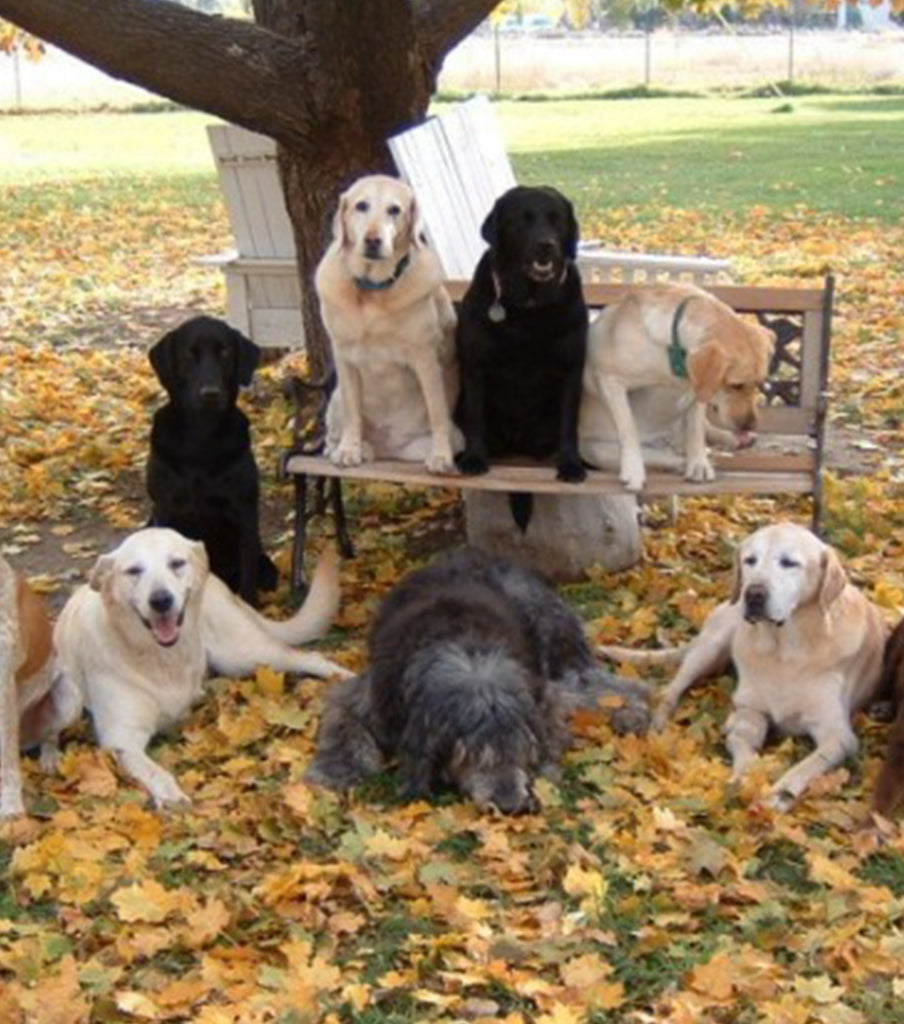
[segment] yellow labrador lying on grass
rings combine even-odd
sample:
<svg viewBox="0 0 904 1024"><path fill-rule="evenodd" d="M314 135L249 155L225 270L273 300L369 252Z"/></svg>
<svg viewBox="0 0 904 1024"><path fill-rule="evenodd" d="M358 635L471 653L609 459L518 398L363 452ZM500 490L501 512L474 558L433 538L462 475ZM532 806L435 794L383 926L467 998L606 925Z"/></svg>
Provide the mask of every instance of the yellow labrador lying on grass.
<svg viewBox="0 0 904 1024"><path fill-rule="evenodd" d="M676 415L684 417L685 477L698 482L713 480L715 473L706 450L707 406L713 402L718 419L735 431L739 448L752 443L757 420L756 403L758 389L766 377L775 340L771 331L742 319L730 307L703 290L690 285L660 285L630 289L620 300L607 307L590 326L584 376L584 396L580 417L581 452L591 463L600 464L594 455L594 442L610 437L609 413L620 445L620 479L629 491L642 490L646 477L639 429L628 395L641 389L681 389L681 398L674 406Z"/></svg>
<svg viewBox="0 0 904 1024"><path fill-rule="evenodd" d="M338 572L335 552L330 551L320 559L305 603L293 617L281 623L267 619L236 596L209 569L205 547L167 528L146 528L131 535L114 551L98 558L87 585L80 587L66 603L53 635L59 670L53 688L67 697L68 714L56 723L57 732L80 715L83 702L91 713L99 743L114 752L122 769L148 789L157 805L189 802L173 776L144 753L146 746L158 731L182 718L201 695L203 677L209 673L243 677L263 664L277 670L317 676L349 674L318 653L297 651L294 646L325 634L339 604Z"/></svg>
<svg viewBox="0 0 904 1024"><path fill-rule="evenodd" d="M731 712L726 724L726 740L736 778L743 774L763 746L770 726L785 734L811 736L817 748L785 773L772 788L771 803L782 810L790 806L817 776L839 765L859 748L851 723L853 714L876 696L887 629L878 609L847 580L837 554L807 529L788 522L761 528L742 543L736 555L735 578L732 598L716 607L698 636L686 646L653 653L609 647L600 648L607 656L646 664L681 660L680 670L662 694L654 719L654 727L664 727L685 690L701 678L724 671L732 661L739 675Z"/></svg>
<svg viewBox="0 0 904 1024"><path fill-rule="evenodd" d="M327 455L340 466L353 466L380 456L425 462L429 471L440 473L453 472L453 448L461 446L460 434L452 424L450 410L459 389L454 344L455 313L450 299L442 284L442 268L436 255L427 247L413 192L404 182L387 176L377 175L360 178L342 195L334 220L332 242L317 269L315 280L323 320L331 340L339 384L327 411Z"/></svg>

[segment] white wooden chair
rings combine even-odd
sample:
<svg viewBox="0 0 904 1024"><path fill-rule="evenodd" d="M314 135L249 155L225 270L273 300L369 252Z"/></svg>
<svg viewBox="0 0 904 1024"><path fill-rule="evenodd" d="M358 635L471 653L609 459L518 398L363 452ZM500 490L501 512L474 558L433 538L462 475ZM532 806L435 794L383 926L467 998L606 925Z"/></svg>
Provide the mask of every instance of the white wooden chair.
<svg viewBox="0 0 904 1024"><path fill-rule="evenodd" d="M429 240L450 279L469 280L485 246L479 228L498 196L517 184L492 105L486 96L476 96L387 140L401 177L411 185L419 202ZM712 284L731 276L730 261L705 257L633 253L605 249L600 241L582 242L577 263L585 283L654 281L663 279L690 280L700 284Z"/></svg>
<svg viewBox="0 0 904 1024"><path fill-rule="evenodd" d="M203 258L198 262L219 267L225 275L228 321L260 346L301 347L305 343L294 237L277 171L275 142L269 137L229 124L207 126L208 137L215 159L219 181L236 245L234 250Z"/></svg>

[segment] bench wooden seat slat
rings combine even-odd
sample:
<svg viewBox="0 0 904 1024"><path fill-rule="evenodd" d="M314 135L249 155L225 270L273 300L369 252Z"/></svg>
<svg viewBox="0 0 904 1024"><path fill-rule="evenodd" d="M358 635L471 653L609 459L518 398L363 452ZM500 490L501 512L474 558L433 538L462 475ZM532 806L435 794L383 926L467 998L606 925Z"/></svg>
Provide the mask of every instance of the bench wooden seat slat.
<svg viewBox="0 0 904 1024"><path fill-rule="evenodd" d="M422 464L390 460L379 460L355 467L337 467L322 456L291 456L286 463L287 473L425 487L445 487L457 490L509 492L518 491L540 494L579 495L625 493L615 473L589 469L586 480L579 484L564 484L557 480L552 466L494 463L489 472L479 476L441 476L427 472ZM719 475L716 480L706 483L687 482L679 472L649 471L643 494L651 496L670 495L701 495L721 493L807 493L813 486L803 473L812 471L814 461L803 456L776 456L771 458L764 455L745 463L731 460L717 461Z"/></svg>

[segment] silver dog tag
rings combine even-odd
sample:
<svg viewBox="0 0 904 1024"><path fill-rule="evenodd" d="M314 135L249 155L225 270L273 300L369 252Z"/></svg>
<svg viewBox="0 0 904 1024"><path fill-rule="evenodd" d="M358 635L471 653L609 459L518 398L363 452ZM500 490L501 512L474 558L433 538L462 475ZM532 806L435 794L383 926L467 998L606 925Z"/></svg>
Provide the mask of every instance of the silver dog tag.
<svg viewBox="0 0 904 1024"><path fill-rule="evenodd" d="M488 312L488 318L494 323L501 323L506 317L506 311L503 305L497 300L490 305Z"/></svg>

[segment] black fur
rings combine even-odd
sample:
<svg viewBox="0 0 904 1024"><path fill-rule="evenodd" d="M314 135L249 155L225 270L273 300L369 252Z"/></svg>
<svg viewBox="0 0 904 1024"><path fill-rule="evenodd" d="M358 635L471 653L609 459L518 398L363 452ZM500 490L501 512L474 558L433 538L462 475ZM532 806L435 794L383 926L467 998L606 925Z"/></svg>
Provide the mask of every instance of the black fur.
<svg viewBox="0 0 904 1024"><path fill-rule="evenodd" d="M387 596L378 610L369 637L369 667L362 676L341 682L329 692L319 732L317 754L308 773L309 780L343 789L397 758L402 790L408 796L426 795L442 782L451 783L482 806L492 805L508 814L534 809L532 781L540 771L555 764L569 740L568 714L579 706L596 707L601 696L616 695L623 704L612 712L613 726L623 731L644 729L648 719L648 695L644 686L611 676L596 665L577 616L536 574L511 562L465 548L405 577Z"/></svg>
<svg viewBox="0 0 904 1024"><path fill-rule="evenodd" d="M509 456L555 457L558 479L574 483L587 476L578 453L577 431L588 325L588 313L574 261L577 253L578 227L571 203L555 189L518 186L500 196L481 229L490 247L481 259L459 310L456 343L461 372L461 389L455 417L465 436L465 448L456 461L464 474L486 473L490 459ZM536 280L537 261L552 268L547 281ZM505 315L497 323L489 313L501 305Z"/></svg>
<svg viewBox="0 0 904 1024"><path fill-rule="evenodd" d="M149 351L150 363L169 397L169 403L154 414L147 471L147 487L153 505L149 525L173 528L188 538L204 541L212 570L249 604L256 604L258 589L273 590L278 582L276 567L263 552L259 532L259 477L251 446L248 418L236 406L239 387L249 385L260 358L260 350L250 340L221 320L203 316L191 319L159 340Z"/></svg>

